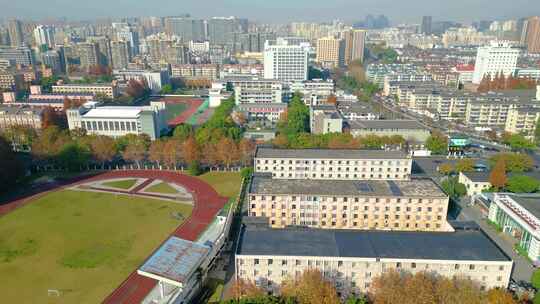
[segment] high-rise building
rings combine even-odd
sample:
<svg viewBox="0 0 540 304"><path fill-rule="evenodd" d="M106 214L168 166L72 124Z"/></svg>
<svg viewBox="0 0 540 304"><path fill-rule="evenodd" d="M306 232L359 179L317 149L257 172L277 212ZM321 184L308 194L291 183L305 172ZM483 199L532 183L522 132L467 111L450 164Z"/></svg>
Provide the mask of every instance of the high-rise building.
<svg viewBox="0 0 540 304"><path fill-rule="evenodd" d="M49 26L43 25L39 25L34 29L33 33L34 37L34 41L37 47L41 47L45 46L48 48L53 48L55 44L54 33L54 28Z"/></svg>
<svg viewBox="0 0 540 304"><path fill-rule="evenodd" d="M331 68L345 65L344 64L345 50L345 40L333 37L325 37L317 40L316 55L316 61L324 67Z"/></svg>
<svg viewBox="0 0 540 304"><path fill-rule="evenodd" d="M13 19L8 21L8 29L10 40L11 47L12 46L16 47L20 46L23 46L24 42L23 32L22 27L22 22L19 20Z"/></svg>
<svg viewBox="0 0 540 304"><path fill-rule="evenodd" d="M62 72L62 63L60 53L54 50L50 50L41 54L41 61L43 65L52 69L53 73L58 73Z"/></svg>
<svg viewBox="0 0 540 304"><path fill-rule="evenodd" d="M188 17L170 17L165 19L165 30L167 34L171 36L174 35L181 37L184 42L190 41L192 40L197 41L201 41L206 40L206 33L204 20L200 19L195 19Z"/></svg>
<svg viewBox="0 0 540 304"><path fill-rule="evenodd" d="M113 69L123 69L127 68L129 61L129 43L126 41L115 41L111 42L111 47L112 63Z"/></svg>
<svg viewBox="0 0 540 304"><path fill-rule="evenodd" d="M243 32L240 20L234 17L213 17L207 21L208 29L208 39L211 44L219 44L223 45L227 44L232 45L234 42L234 33L239 32Z"/></svg>
<svg viewBox="0 0 540 304"><path fill-rule="evenodd" d="M363 62L364 58L365 46L365 40L367 32L364 30L354 29L352 30L346 31L342 33L344 37L345 41L345 65L349 65L352 62L357 61Z"/></svg>
<svg viewBox="0 0 540 304"><path fill-rule="evenodd" d="M12 65L18 64L26 66L33 65L34 60L31 49L24 47L12 48L8 47L0 48L0 59L8 61Z"/></svg>
<svg viewBox="0 0 540 304"><path fill-rule="evenodd" d="M523 44L527 46L528 53L540 53L540 16L536 16L528 19L524 22L522 40Z"/></svg>
<svg viewBox="0 0 540 304"><path fill-rule="evenodd" d="M96 44L98 48L98 61L99 65L106 66L112 66L111 54L111 50L110 39L106 36L92 36L87 38L88 42Z"/></svg>
<svg viewBox="0 0 540 304"><path fill-rule="evenodd" d="M82 69L87 70L94 66L99 65L99 49L97 43L84 42L77 44L77 50L78 56L80 60L80 65Z"/></svg>
<svg viewBox="0 0 540 304"><path fill-rule="evenodd" d="M488 75L492 78L501 73L506 77L513 74L515 72L517 65L517 61L520 54L520 50L511 46L508 42L502 41L492 41L490 45L478 48L473 79L473 84L479 84L486 75Z"/></svg>
<svg viewBox="0 0 540 304"><path fill-rule="evenodd" d="M114 30L116 34L116 39L120 41L125 41L129 43L129 51L132 56L139 54L139 44L140 46L139 37L139 33L135 31L126 23L113 23L112 25Z"/></svg>
<svg viewBox="0 0 540 304"><path fill-rule="evenodd" d="M431 35L432 33L432 16L425 16L422 18L421 33L427 35Z"/></svg>
<svg viewBox="0 0 540 304"><path fill-rule="evenodd" d="M265 43L264 56L264 76L268 79L278 79L282 81L300 81L307 80L308 76L308 49L309 45L304 44L298 45L292 45L283 40L279 40L277 41L268 41Z"/></svg>

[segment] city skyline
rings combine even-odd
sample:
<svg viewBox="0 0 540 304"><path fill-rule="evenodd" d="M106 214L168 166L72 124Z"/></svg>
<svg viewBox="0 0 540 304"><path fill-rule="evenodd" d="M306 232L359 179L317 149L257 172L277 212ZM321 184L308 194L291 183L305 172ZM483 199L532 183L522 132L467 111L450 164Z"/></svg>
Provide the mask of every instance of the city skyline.
<svg viewBox="0 0 540 304"><path fill-rule="evenodd" d="M389 0L376 1L372 0L355 1L351 0L342 0L330 2L299 0L292 3L279 0L270 2L260 1L233 0L225 5L208 4L190 0L180 4L169 0L160 1L159 5L142 3L135 4L124 1L106 2L102 0L98 0L91 2L59 0L54 3L29 0L22 2L9 2L1 0L0 5L3 9L0 13L0 18L5 19L13 18L34 19L66 18L70 20L85 20L131 16L163 16L187 14L203 18L214 16L224 16L235 15L265 22L318 21L329 21L333 19L338 19L349 22L361 20L368 14L384 14L391 19L392 24L407 23L420 23L423 15L433 16L434 21L451 20L466 23L479 20L494 20L523 17L540 14L540 6L534 6L535 2L531 0L518 0L510 2L501 0L493 1L485 0L444 2L440 1L412 0L404 4L397 4ZM468 10L462 10L466 3Z"/></svg>

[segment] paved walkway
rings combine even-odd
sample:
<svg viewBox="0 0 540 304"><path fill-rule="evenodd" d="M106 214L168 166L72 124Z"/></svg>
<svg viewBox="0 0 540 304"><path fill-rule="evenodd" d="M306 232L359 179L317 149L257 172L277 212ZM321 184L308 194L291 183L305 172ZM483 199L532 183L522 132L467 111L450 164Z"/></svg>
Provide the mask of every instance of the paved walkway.
<svg viewBox="0 0 540 304"><path fill-rule="evenodd" d="M458 216L458 220L462 220L473 221L480 225L482 229L507 255L511 257L514 262L514 267L511 278L517 281L523 280L529 282L534 268L530 262L525 258L516 253L513 248L513 241L505 235L497 232L494 228L487 224L480 211L477 207L471 207L463 203L459 203L462 209Z"/></svg>

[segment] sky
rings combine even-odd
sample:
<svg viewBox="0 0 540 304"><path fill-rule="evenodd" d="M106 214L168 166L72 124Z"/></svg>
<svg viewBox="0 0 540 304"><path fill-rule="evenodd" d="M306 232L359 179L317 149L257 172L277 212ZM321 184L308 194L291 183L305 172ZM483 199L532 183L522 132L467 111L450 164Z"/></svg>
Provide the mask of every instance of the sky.
<svg viewBox="0 0 540 304"><path fill-rule="evenodd" d="M65 17L69 20L88 20L105 17L144 16L162 16L179 15L188 13L197 17L224 16L237 16L264 22L315 21L327 21L338 19L349 22L362 19L366 14L384 14L390 18L393 24L404 23L419 23L422 15L432 15L435 20L449 20L467 23L476 20L500 20L540 14L540 0L152 0L0 0L0 18L43 19L54 17Z"/></svg>

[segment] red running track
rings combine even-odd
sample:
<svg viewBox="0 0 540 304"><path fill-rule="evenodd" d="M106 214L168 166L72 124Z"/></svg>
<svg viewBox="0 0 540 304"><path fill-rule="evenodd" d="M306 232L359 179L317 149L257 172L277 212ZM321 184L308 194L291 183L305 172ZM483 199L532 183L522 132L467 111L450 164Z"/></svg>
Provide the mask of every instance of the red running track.
<svg viewBox="0 0 540 304"><path fill-rule="evenodd" d="M197 238L213 220L217 214L226 203L228 198L220 196L210 185L199 179L179 173L166 171L129 170L127 171L112 171L81 180L76 181L64 186L72 186L78 184L107 179L128 177L138 177L152 179L158 179L177 184L185 188L193 195L194 207L191 214L170 236L176 236L188 240L195 241ZM145 297L156 285L157 281L146 277L140 276L135 270L102 302L105 304L139 304ZM0 214L9 212L19 207L44 194L44 193L33 195L1 206ZM53 191L50 189L43 189L49 191Z"/></svg>
<svg viewBox="0 0 540 304"><path fill-rule="evenodd" d="M201 99L191 99L185 102L189 105L189 108L184 111L178 116L173 119L169 120L168 123L169 126L176 126L187 121L190 117L196 113L198 109L203 103L204 101Z"/></svg>

